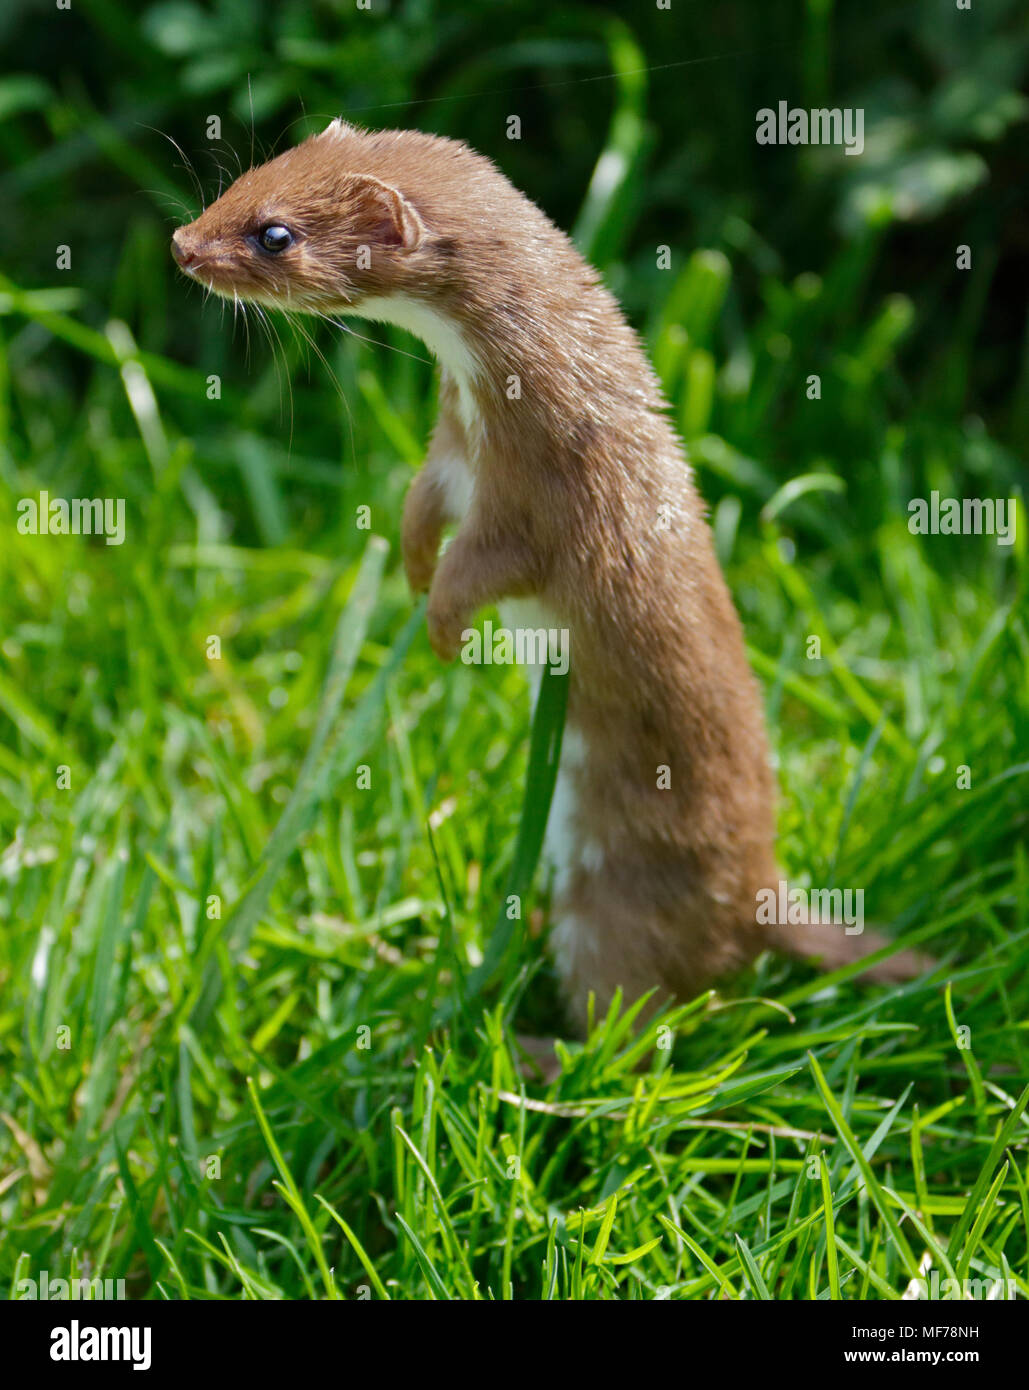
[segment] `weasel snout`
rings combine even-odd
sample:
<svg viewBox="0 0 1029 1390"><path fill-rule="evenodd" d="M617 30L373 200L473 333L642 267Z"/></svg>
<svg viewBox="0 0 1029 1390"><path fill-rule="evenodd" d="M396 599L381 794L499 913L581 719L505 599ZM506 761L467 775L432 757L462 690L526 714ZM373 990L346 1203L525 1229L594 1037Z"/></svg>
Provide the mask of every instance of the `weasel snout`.
<svg viewBox="0 0 1029 1390"><path fill-rule="evenodd" d="M182 270L187 271L194 265L198 258L196 251L189 246L185 228L179 228L173 234L171 242L171 252L177 264Z"/></svg>

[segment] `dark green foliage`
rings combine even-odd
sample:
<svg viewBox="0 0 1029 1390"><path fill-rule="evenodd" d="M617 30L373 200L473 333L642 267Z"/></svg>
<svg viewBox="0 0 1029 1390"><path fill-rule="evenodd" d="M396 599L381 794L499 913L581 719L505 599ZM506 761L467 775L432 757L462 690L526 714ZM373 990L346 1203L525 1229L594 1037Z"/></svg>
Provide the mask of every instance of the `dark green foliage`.
<svg viewBox="0 0 1029 1390"><path fill-rule="evenodd" d="M619 6L620 20L580 4L302 3L76 0L71 11L8 0L0 24L8 71L0 81L4 255L0 323L0 1270L12 1293L22 1277L125 1276L131 1295L168 1298L451 1297L898 1297L927 1251L945 1278L998 1270L1027 1295L1025 1078L1029 1075L1029 727L1026 510L1015 544L908 532L912 496L1019 497L1029 428L1024 199L1028 33L1017 4L743 3ZM676 1042L640 1074L627 1016L603 1020L552 1088L522 1083L511 1061L510 1028L561 1029L535 916L493 986L468 998L515 861L529 732L525 682L510 668L440 667L398 568L398 516L434 412L430 370L420 343L373 329L378 347L312 325L312 343L280 321L267 342L174 275L167 238L200 197L168 135L195 165L204 191L340 113L367 124L416 126L468 139L581 240L645 336L694 459L767 701L782 786L781 862L798 883L863 887L868 917L913 931L942 962L933 975L892 992L773 959L663 1020ZM866 153L756 145L755 112L778 101L865 107ZM50 495L126 499L126 544L17 533L18 502ZM208 116L221 116L224 140L205 140Z"/></svg>

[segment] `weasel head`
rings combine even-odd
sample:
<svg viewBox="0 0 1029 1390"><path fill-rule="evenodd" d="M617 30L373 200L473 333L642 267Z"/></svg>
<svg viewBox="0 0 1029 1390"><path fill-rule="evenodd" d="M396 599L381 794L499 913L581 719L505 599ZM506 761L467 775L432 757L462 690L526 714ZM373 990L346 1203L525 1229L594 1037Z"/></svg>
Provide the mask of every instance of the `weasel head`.
<svg viewBox="0 0 1029 1390"><path fill-rule="evenodd" d="M413 201L390 182L362 168L365 134L336 119L324 132L241 176L199 218L174 232L171 251L182 271L221 296L288 310L318 313L348 311L363 299L414 290L428 278L443 246L431 235Z"/></svg>

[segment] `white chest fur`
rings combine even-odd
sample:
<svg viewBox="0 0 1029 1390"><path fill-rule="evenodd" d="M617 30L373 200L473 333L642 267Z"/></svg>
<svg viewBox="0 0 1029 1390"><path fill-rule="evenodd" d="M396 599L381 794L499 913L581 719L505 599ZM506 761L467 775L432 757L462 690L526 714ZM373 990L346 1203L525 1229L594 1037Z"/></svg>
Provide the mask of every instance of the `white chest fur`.
<svg viewBox="0 0 1029 1390"><path fill-rule="evenodd" d="M426 304L404 296L369 297L358 302L351 313L375 322L389 323L404 329L420 339L430 350L443 368L453 379L458 389L459 410L464 428L469 432L476 426L477 414L473 385L480 372L480 364L455 324Z"/></svg>
<svg viewBox="0 0 1029 1390"><path fill-rule="evenodd" d="M462 426L471 440L480 437L478 410L473 388L481 367L456 326L424 304L401 296L365 299L352 311L366 319L394 324L414 334L427 346L456 385ZM582 843L576 792L578 770L587 754L580 731L570 726L565 730L559 771L547 827L544 853L554 870L554 896L560 898L574 865L586 858L588 867L597 867L604 857L597 846ZM454 453L436 461L437 474L444 489L449 513L459 519L465 517L474 495L475 477L470 463L462 454ZM508 631L550 629L556 625L556 616L536 598L511 598L499 603L501 622ZM573 918L562 922L554 937L560 956L566 954L577 934ZM542 677L542 664L525 667L534 711Z"/></svg>

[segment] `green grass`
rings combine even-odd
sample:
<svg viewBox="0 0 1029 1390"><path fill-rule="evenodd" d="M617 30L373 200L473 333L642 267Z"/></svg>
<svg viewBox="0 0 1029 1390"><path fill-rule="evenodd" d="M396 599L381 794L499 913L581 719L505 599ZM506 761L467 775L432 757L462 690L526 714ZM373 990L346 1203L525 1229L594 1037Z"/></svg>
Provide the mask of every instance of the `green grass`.
<svg viewBox="0 0 1029 1390"><path fill-rule="evenodd" d="M495 937L499 908L535 859L539 800L524 802L530 729L525 681L511 668L440 667L404 585L397 551L400 504L433 417L431 375L402 334L372 346L317 331L327 365L287 332L275 354L173 278L164 227L136 204L105 275L14 274L0 293L0 1288L47 1271L126 1279L130 1296L158 1298L898 1298L928 1255L943 1277L1000 1272L1029 1297L1029 967L1027 518L1020 509L1017 545L908 533L906 502L937 487L946 495L1019 496L1017 379L1029 380L1025 345L1008 346L1011 390L976 395L984 349L974 330L992 289L989 257L964 279L937 268L898 291L887 227L876 219L790 271L732 209L662 274L631 232L650 135L631 37L606 31L618 96L605 140L626 177L582 190L579 235L633 310L687 438L766 700L781 787L780 860L796 882L864 888L866 916L918 942L940 962L928 976L890 990L773 957L633 1034L631 1009L598 1020L587 1042L564 1045L562 1076L549 1087L522 1079L511 1035L563 1029L545 946L546 888L539 880L508 942ZM126 498L126 544L17 533L18 499L50 494ZM48 109L72 163L91 129L101 167L156 187L123 123L100 116L77 93ZM822 400L806 398L809 373L822 375ZM26 188L37 157L20 150ZM499 84L468 72L465 89Z"/></svg>

